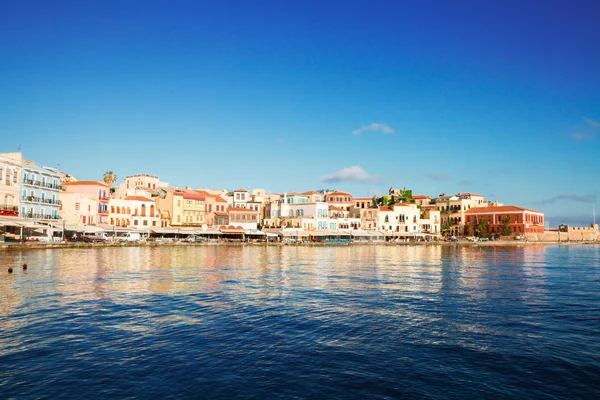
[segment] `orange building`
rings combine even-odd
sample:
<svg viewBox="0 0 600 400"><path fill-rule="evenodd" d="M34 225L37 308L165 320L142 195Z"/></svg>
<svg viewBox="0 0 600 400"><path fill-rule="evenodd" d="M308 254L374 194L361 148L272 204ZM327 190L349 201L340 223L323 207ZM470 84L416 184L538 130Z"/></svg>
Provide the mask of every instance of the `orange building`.
<svg viewBox="0 0 600 400"><path fill-rule="evenodd" d="M472 208L465 212L466 222L468 224L472 223L477 224L483 218L488 218L488 232L501 234L504 222L508 216L508 225L511 233L517 235L527 233L544 233L544 214L538 211L516 206L489 206L483 207Z"/></svg>

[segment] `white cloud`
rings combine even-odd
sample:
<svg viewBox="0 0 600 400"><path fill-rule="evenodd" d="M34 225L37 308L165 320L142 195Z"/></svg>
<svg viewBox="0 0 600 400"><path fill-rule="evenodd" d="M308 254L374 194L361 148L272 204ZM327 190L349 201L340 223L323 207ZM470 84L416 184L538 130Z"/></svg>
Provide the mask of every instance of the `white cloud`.
<svg viewBox="0 0 600 400"><path fill-rule="evenodd" d="M352 182L370 182L368 183L378 182L378 177L368 174L364 169L359 166L353 166L351 167L344 168L341 170L333 173L333 174L321 176L321 181L327 183Z"/></svg>
<svg viewBox="0 0 600 400"><path fill-rule="evenodd" d="M358 135L368 131L380 131L385 134L393 134L395 133L393 129L388 125L374 122L369 125L367 125L355 130L352 132L354 135Z"/></svg>

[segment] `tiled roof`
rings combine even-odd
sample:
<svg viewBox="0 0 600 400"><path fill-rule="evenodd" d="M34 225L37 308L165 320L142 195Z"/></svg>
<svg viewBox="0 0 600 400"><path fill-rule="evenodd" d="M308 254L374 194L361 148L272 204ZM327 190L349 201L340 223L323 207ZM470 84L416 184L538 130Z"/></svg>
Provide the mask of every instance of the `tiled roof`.
<svg viewBox="0 0 600 400"><path fill-rule="evenodd" d="M149 202L154 202L154 200L143 196L128 196L123 199L125 200L133 200Z"/></svg>
<svg viewBox="0 0 600 400"><path fill-rule="evenodd" d="M351 194L347 192L339 191L334 191L336 192L328 193L327 196L332 196L347 195L351 197Z"/></svg>
<svg viewBox="0 0 600 400"><path fill-rule="evenodd" d="M391 207L387 206L380 206L378 211L389 212L393 211Z"/></svg>
<svg viewBox="0 0 600 400"><path fill-rule="evenodd" d="M363 198L353 198L353 201L359 200L360 201L372 201L372 198L365 197Z"/></svg>
<svg viewBox="0 0 600 400"><path fill-rule="evenodd" d="M197 193L191 193L185 192L183 193L175 193L175 195L179 195L183 196L184 199L189 199L205 201L205 197Z"/></svg>
<svg viewBox="0 0 600 400"><path fill-rule="evenodd" d="M108 187L109 186L104 183L96 181L74 181L70 182L64 183L61 185L66 186L79 186L90 185L88 186L94 185L98 185L106 187Z"/></svg>
<svg viewBox="0 0 600 400"><path fill-rule="evenodd" d="M319 195L322 193L315 191L309 191L301 193L302 195L306 195L319 194Z"/></svg>
<svg viewBox="0 0 600 400"><path fill-rule="evenodd" d="M227 203L227 200L224 199L220 196L214 196L216 201L218 202L222 202Z"/></svg>
<svg viewBox="0 0 600 400"><path fill-rule="evenodd" d="M487 207L480 207L472 208L466 211L466 214L486 214L498 212L520 212L527 211L531 212L542 213L539 211L522 207L514 206L489 206Z"/></svg>
<svg viewBox="0 0 600 400"><path fill-rule="evenodd" d="M414 195L413 198L416 199L427 199L431 197L424 195L423 195Z"/></svg>
<svg viewBox="0 0 600 400"><path fill-rule="evenodd" d="M242 188L235 190L233 191L235 192L248 192L248 191Z"/></svg>
<svg viewBox="0 0 600 400"><path fill-rule="evenodd" d="M328 209L330 210L337 211L343 211L343 209L342 208L330 205Z"/></svg>
<svg viewBox="0 0 600 400"><path fill-rule="evenodd" d="M219 212L215 211L214 214L216 216L226 216L228 215L227 212Z"/></svg>

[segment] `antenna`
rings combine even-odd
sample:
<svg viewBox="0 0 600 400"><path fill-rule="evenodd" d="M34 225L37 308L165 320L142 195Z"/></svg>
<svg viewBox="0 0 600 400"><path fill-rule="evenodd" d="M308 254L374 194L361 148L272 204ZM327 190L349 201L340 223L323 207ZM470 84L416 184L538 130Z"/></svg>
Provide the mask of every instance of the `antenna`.
<svg viewBox="0 0 600 400"><path fill-rule="evenodd" d="M593 223L595 226L596 222L596 217L595 208L595 204L593 204Z"/></svg>

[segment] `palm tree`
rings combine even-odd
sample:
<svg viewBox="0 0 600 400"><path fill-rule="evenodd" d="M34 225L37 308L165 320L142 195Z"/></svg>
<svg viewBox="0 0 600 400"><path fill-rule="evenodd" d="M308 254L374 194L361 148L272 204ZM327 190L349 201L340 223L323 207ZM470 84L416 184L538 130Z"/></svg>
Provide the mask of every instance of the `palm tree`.
<svg viewBox="0 0 600 400"><path fill-rule="evenodd" d="M104 173L103 178L104 183L108 185L110 189L111 187L112 189L112 185L116 182L118 178L116 174L112 171L108 171Z"/></svg>

